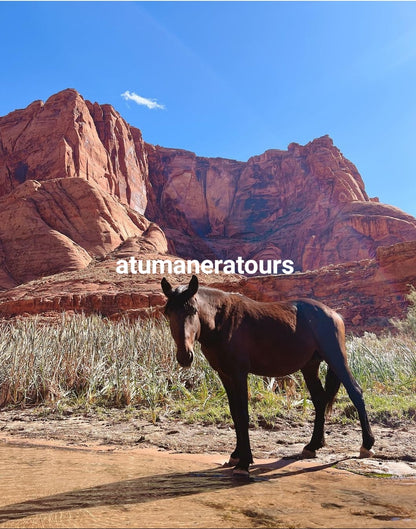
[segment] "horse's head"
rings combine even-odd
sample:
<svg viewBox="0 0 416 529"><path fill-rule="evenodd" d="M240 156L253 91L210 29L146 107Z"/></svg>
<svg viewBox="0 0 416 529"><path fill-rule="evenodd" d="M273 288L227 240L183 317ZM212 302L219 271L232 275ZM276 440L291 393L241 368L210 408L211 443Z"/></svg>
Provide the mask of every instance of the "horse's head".
<svg viewBox="0 0 416 529"><path fill-rule="evenodd" d="M179 364L183 367L189 367L192 363L194 354L193 350L195 339L199 339L200 329L200 324L195 296L198 290L198 279L194 274L188 285L184 286L180 286L173 290L169 282L164 277L161 282L162 290L167 298L167 302L165 308L165 315L169 318L171 332L177 346L177 359Z"/></svg>

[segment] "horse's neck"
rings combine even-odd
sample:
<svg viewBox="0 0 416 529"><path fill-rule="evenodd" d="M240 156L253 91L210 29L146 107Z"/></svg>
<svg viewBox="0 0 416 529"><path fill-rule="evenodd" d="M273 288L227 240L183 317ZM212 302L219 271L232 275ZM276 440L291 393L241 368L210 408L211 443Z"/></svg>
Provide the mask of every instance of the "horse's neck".
<svg viewBox="0 0 416 529"><path fill-rule="evenodd" d="M210 341L222 326L222 320L229 311L229 307L230 303L227 294L220 291L212 292L208 290L204 290L199 293L200 302L199 303L199 315L201 326L201 332L200 339L201 343L205 340Z"/></svg>

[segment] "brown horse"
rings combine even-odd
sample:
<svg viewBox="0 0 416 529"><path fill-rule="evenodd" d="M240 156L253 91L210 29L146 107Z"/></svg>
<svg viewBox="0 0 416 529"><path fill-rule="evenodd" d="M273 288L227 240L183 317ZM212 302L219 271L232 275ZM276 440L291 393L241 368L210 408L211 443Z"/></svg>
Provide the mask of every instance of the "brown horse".
<svg viewBox="0 0 416 529"><path fill-rule="evenodd" d="M369 424L361 389L347 366L344 323L340 315L320 302L308 299L284 302L258 302L242 295L199 286L197 277L193 275L189 285L176 287L175 291L164 277L161 283L163 291L167 298L165 313L169 320L172 334L177 346L177 360L181 366L188 367L192 364L194 341L199 340L203 352L213 369L217 371L226 391L237 438L236 448L230 456L229 465L234 467L235 474L248 474L249 465L253 462L248 431L249 425L247 379L249 373L264 376L280 377L301 370L310 393L316 412L311 441L304 448L302 457L315 457L317 450L325 445L324 434L325 413L332 405L341 383L345 386L349 396L358 412L362 430L362 444L359 457L371 457L374 438ZM320 363L324 360L328 365L324 389L318 376Z"/></svg>

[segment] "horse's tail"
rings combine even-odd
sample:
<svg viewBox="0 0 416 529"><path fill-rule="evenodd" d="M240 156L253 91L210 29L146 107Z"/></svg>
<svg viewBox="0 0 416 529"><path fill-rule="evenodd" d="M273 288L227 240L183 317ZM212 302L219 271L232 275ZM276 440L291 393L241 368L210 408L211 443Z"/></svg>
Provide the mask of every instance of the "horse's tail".
<svg viewBox="0 0 416 529"><path fill-rule="evenodd" d="M325 381L325 391L327 399L326 410L326 415L330 415L335 399L341 384L341 382L329 366L328 365Z"/></svg>

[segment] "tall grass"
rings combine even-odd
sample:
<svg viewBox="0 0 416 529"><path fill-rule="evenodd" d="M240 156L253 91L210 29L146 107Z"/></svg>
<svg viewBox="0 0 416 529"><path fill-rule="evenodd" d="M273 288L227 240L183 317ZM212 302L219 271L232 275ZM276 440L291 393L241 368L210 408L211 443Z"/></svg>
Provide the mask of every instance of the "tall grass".
<svg viewBox="0 0 416 529"><path fill-rule="evenodd" d="M347 342L347 350L350 368L358 382L365 391L369 391L377 389L388 393L401 391L410 393L416 391L416 342L407 335L398 335L394 336L390 334L380 338L372 333L366 333L361 337L351 337Z"/></svg>
<svg viewBox="0 0 416 529"><path fill-rule="evenodd" d="M113 322L97 316L86 317L77 315L70 318L63 316L61 322L55 325L44 325L36 319L26 319L10 323L0 323L0 407L9 404L68 403L85 403L111 406L134 405L155 411L159 407L180 399L195 399L194 390L202 396L210 391L221 391L220 382L201 355L197 355L190 370L182 370L176 362L174 345L167 322L148 319L131 323L127 321Z"/></svg>
<svg viewBox="0 0 416 529"><path fill-rule="evenodd" d="M197 347L194 361L190 369L181 369L177 363L174 344L166 320L139 320L133 323L126 321L112 322L99 316L63 315L59 324L46 325L36 319L25 319L11 323L0 323L0 405L28 405L45 403L57 407L70 405L87 406L133 406L154 422L162 414L190 421L196 420L213 423L230 420L225 392L218 377ZM408 319L398 325L400 333L379 338L373 334L350 338L347 344L349 361L352 372L365 391L371 415L382 420L395 414L395 406L399 416L412 416L412 410L416 409L416 341L412 333L413 311L416 312L416 298L411 303ZM302 376L293 375L282 380L249 376L249 394L252 422L271 428L276 416L297 418L311 412L312 407ZM346 410L349 402L345 393L340 393L341 412Z"/></svg>
<svg viewBox="0 0 416 529"><path fill-rule="evenodd" d="M412 287L408 295L409 305L406 317L402 320L392 319L391 322L398 332L394 334L388 333L379 338L374 333L366 333L361 337L351 337L347 342L347 347L349 362L352 371L363 389L372 390L378 388L385 392L414 392L416 388L416 290Z"/></svg>

